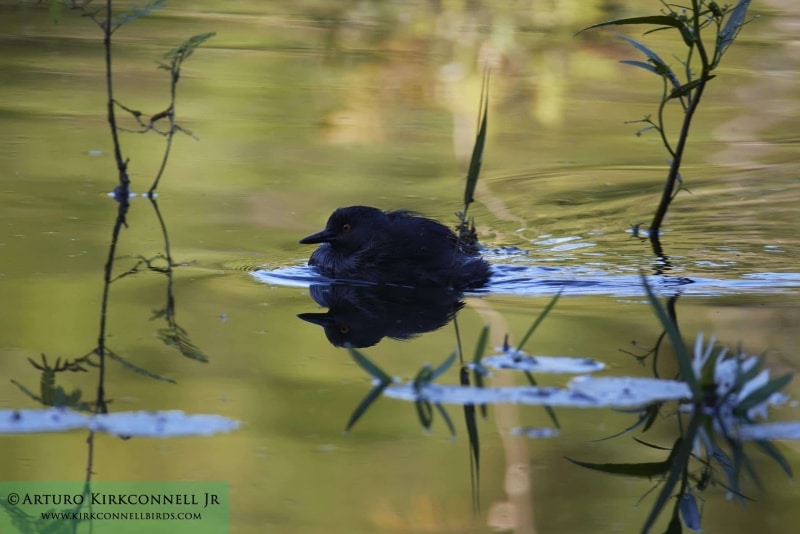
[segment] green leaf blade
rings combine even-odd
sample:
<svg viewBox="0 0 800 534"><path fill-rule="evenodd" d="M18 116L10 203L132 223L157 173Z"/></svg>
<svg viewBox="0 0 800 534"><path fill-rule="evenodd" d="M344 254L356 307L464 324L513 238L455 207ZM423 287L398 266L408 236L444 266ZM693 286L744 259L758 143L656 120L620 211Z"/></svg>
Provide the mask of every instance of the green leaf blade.
<svg viewBox="0 0 800 534"><path fill-rule="evenodd" d="M692 367L692 363L685 345L675 324L658 301L647 281L646 277L642 274L641 279L651 305L658 318L665 330L675 351L675 355L681 374L681 379L685 381L689 387L695 400L701 396L701 387Z"/></svg>
<svg viewBox="0 0 800 534"><path fill-rule="evenodd" d="M481 168L486 137L488 109L488 84L489 76L487 72L484 78L484 84L482 91L481 111L479 120L480 124L470 160L467 176L464 197L465 210L474 200L474 193Z"/></svg>
<svg viewBox="0 0 800 534"><path fill-rule="evenodd" d="M349 352L354 361L372 377L382 383L391 383L392 378L371 361L362 353L352 346L347 346Z"/></svg>
<svg viewBox="0 0 800 534"><path fill-rule="evenodd" d="M349 432L355 424L364 414L367 410L380 396L389 384L388 382L382 382L373 387L359 404L351 415L345 429L345 433Z"/></svg>
<svg viewBox="0 0 800 534"><path fill-rule="evenodd" d="M793 373L787 373L774 379L751 393L737 404L735 411L738 414L745 414L751 409L762 403L767 402L772 395L779 392L789 384L793 377Z"/></svg>
<svg viewBox="0 0 800 534"><path fill-rule="evenodd" d="M544 319L553 308L563 292L563 287L551 300L545 308L540 314L528 330L518 345L516 350L518 351L522 350L522 348Z"/></svg>

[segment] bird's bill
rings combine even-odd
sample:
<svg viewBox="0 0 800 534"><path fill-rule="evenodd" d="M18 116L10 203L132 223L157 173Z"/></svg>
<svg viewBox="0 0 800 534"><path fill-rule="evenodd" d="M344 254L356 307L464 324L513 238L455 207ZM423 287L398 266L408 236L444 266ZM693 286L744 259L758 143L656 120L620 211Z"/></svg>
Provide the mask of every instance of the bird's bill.
<svg viewBox="0 0 800 534"><path fill-rule="evenodd" d="M304 238L299 241L300 244L312 244L319 243L328 242L334 239L335 234L329 230L326 229L321 231L314 234L308 236Z"/></svg>
<svg viewBox="0 0 800 534"><path fill-rule="evenodd" d="M297 315L298 318L305 321L319 326L326 327L332 326L336 323L329 315L328 313L302 313Z"/></svg>

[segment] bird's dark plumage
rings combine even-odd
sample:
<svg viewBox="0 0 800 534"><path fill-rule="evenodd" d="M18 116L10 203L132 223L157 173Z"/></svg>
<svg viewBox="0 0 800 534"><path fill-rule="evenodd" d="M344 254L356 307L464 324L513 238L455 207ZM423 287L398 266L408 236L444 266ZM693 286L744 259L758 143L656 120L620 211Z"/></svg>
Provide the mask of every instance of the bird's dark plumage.
<svg viewBox="0 0 800 534"><path fill-rule="evenodd" d="M465 252L454 233L442 224L408 211L385 211L365 206L338 208L329 218L324 230L300 240L302 244L322 243L309 259L309 265L316 267L322 274L331 278L418 287L447 287L459 290L478 288L486 284L491 275L488 263L478 255Z"/></svg>

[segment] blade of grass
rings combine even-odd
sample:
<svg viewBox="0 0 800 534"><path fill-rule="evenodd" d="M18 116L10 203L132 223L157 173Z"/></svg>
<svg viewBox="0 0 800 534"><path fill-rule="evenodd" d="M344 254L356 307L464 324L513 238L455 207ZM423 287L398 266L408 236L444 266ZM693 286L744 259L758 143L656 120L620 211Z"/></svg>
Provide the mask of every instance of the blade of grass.
<svg viewBox="0 0 800 534"><path fill-rule="evenodd" d="M558 420L554 410L551 406L545 405L543 407L550 418L555 427L559 429L561 428ZM539 387L537 383L534 376L528 371L523 371L530 384L535 387Z"/></svg>
<svg viewBox="0 0 800 534"><path fill-rule="evenodd" d="M433 415L432 408L430 402L423 400L419 399L415 401L415 406L421 423L423 427L426 431L430 430Z"/></svg>
<svg viewBox="0 0 800 534"><path fill-rule="evenodd" d="M672 492L676 485L681 475L687 467L693 447L694 441L700 428L700 424L704 416L701 410L696 406L688 425L686 432L679 444L677 450L671 458L671 467L670 472L642 529L643 534L646 534L652 527L655 521L672 495Z"/></svg>
<svg viewBox="0 0 800 534"><path fill-rule="evenodd" d="M444 408L440 403L435 403L434 405L444 419L452 438L455 438L456 436L455 428L451 419Z"/></svg>
<svg viewBox="0 0 800 534"><path fill-rule="evenodd" d="M681 373L681 377L687 384L692 392L694 398L698 398L701 394L701 390L699 382L695 376L688 353L676 325L661 306L649 285L645 276L642 274L641 279L651 305L661 323L668 335L675 351L675 356Z"/></svg>
<svg viewBox="0 0 800 534"><path fill-rule="evenodd" d="M450 368L455 361L460 352L457 348L442 364L431 372L429 381L435 380Z"/></svg>
<svg viewBox="0 0 800 534"><path fill-rule="evenodd" d="M793 473L791 465L776 447L770 441L764 440L756 440L755 444L761 451L772 459L780 466L790 479L793 479Z"/></svg>
<svg viewBox="0 0 800 534"><path fill-rule="evenodd" d="M551 300L534 322L523 337L516 349L519 352L525 344L536 329L543 320L554 306L560 297L563 291L563 287Z"/></svg>
<svg viewBox="0 0 800 534"><path fill-rule="evenodd" d="M350 419L349 419L344 432L347 434L355 424L373 403L382 393L391 382L381 382L372 388L351 415Z"/></svg>
<svg viewBox="0 0 800 534"><path fill-rule="evenodd" d="M350 354L354 361L372 377L382 383L384 382L388 383L392 382L392 378L373 363L364 355L354 347L348 345L347 347Z"/></svg>
<svg viewBox="0 0 800 534"><path fill-rule="evenodd" d="M480 446L477 425L477 421L475 405L466 403L463 407L466 427L468 434L471 459L471 471L474 491L473 496L473 507L476 511L478 507L477 485L479 480L480 456ZM466 367L462 367L460 374L460 385L470 387L469 376L469 371ZM480 405L484 419L486 416L486 405Z"/></svg>
<svg viewBox="0 0 800 534"><path fill-rule="evenodd" d="M749 410L762 403L767 401L773 394L778 392L791 382L794 373L787 373L774 379L751 393L744 399L738 403L734 411L735 414L742 415L746 414Z"/></svg>
<svg viewBox="0 0 800 534"><path fill-rule="evenodd" d="M488 108L488 84L489 76L488 71L484 74L484 79L482 87L481 98L480 124L470 161L467 176L464 197L464 215L466 218L466 213L469 205L474 201L474 193L477 183L481 167L486 135Z"/></svg>

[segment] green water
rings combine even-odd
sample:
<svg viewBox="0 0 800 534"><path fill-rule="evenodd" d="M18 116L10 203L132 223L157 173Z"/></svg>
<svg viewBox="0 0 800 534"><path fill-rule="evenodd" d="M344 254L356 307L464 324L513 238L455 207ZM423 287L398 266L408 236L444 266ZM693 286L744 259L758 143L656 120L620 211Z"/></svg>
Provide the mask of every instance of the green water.
<svg viewBox="0 0 800 534"><path fill-rule="evenodd" d="M97 436L92 467L98 480L222 480L230 483L232 532L568 532L639 532L654 496L635 506L652 482L590 473L564 461L563 455L594 462L661 461L665 455L624 438L594 443L636 421L628 414L560 410L561 438L535 441L509 435L510 427L551 424L542 409L499 405L481 425L480 510L473 512L467 439L460 412L450 409L459 437L453 442L440 418L429 435L422 432L412 405L381 398L346 437L341 430L371 384L345 351L330 346L319 327L296 319L298 313L319 311L305 287L269 286L253 278L242 266L301 267L313 250L296 241L321 227L334 207L357 204L412 209L454 225L475 130L483 61L492 62L488 135L474 215L481 240L489 247L514 246L529 252L523 264L554 269L558 279L590 279L601 291L569 291L526 347L535 354L589 356L606 362L612 374L647 375L650 371L623 352L654 345L661 330L640 292L621 291L658 266L648 245L625 231L651 219L666 175L665 153L656 136L635 137L635 120L654 112L661 82L650 73L618 63L637 53L607 32L573 35L595 21L656 11L658 4L588 2L356 2L174 2L114 34L116 99L149 115L162 110L169 101L167 72L156 68L161 55L193 34L218 32L186 62L178 87L177 122L197 138L178 134L158 195L177 267L173 287L177 322L210 361L189 360L157 339L167 292L162 274L142 272L111 284L108 346L119 355L178 384L154 380L110 363L106 386L111 411L179 409L194 413L217 413L243 422L243 429L225 436L165 440ZM6 1L0 4L0 296L0 371L36 392L40 375L27 360L81 357L97 345L103 271L117 205L107 195L117 183L106 116L102 33L89 19L65 10L55 25L43 4ZM755 354L765 351L775 375L797 368L800 245L797 240L799 95L795 5L755 4L759 20L747 25L703 97L681 175L690 193L679 194L665 223L663 243L671 259L669 275L715 280L712 291L687 291L678 302L679 323L688 340L701 331ZM797 490L777 467L754 454L767 493L748 483L749 508L725 500L720 486L704 494L706 531L793 533L798 522ZM80 480L86 475L86 433L0 437L0 464L5 480ZM521 283L469 300L458 318L464 346L471 351L483 323L490 323L493 347L508 333L517 341L553 294ZM390 374L410 378L426 362L439 363L455 348L455 331L449 326L407 342L387 340L364 351ZM145 199L135 198L118 248L117 275L164 250L156 215ZM160 164L165 140L156 134L122 133L134 192L146 192ZM58 383L93 400L97 371L59 375ZM39 406L7 380L0 388L0 409ZM675 438L672 421L663 421L641 438L668 447ZM665 58L677 51L677 36L662 32L646 38ZM797 445L778 445L794 467L798 465ZM495 384L523 383L524 379L498 371ZM796 409L787 406L776 416L796 420ZM120 111L122 126L136 130L137 123ZM562 385L566 377L541 377L541 383ZM664 351L662 373L674 372ZM456 383L455 371L441 380Z"/></svg>

